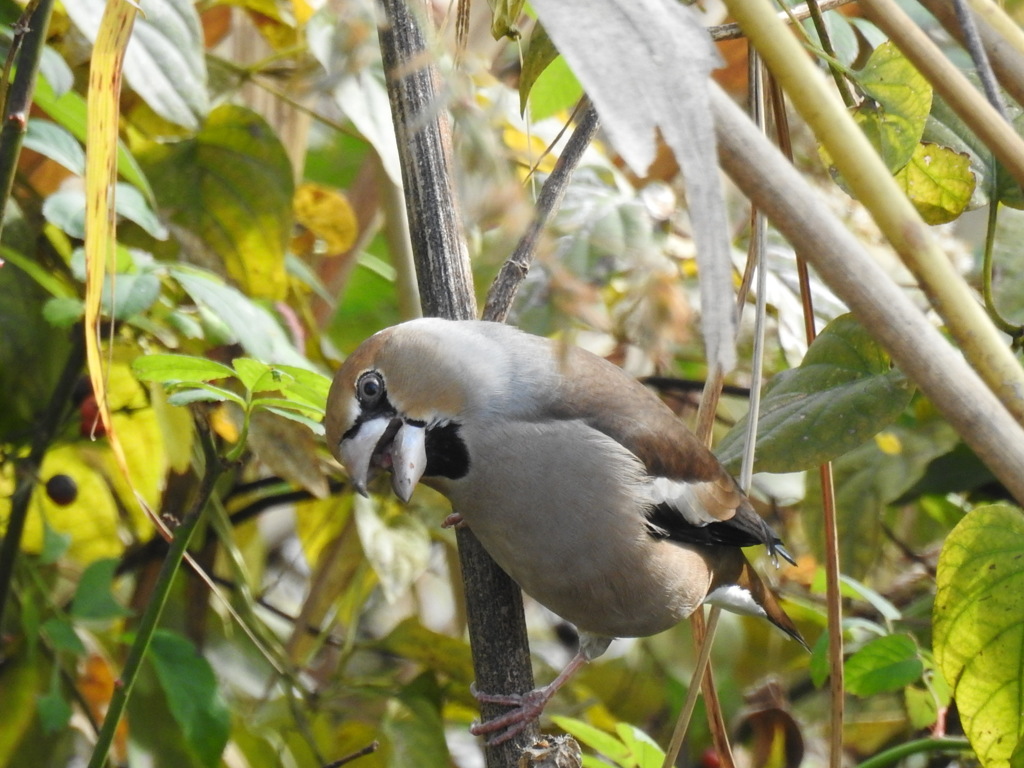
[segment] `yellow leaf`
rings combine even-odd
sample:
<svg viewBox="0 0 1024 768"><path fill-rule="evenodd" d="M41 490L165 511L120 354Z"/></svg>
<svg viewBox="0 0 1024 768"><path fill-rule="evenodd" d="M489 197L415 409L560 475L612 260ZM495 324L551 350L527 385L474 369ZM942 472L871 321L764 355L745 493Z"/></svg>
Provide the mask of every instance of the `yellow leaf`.
<svg viewBox="0 0 1024 768"><path fill-rule="evenodd" d="M976 179L970 168L970 157L946 147L926 142L918 144L910 160L895 176L896 181L904 190L924 220L930 224L948 223L959 217L969 204L976 185Z"/></svg>
<svg viewBox="0 0 1024 768"><path fill-rule="evenodd" d="M351 206L345 195L340 190L308 181L298 186L294 196L294 211L297 222L311 232L325 244L327 256L339 255L349 250L355 242L358 234L358 222Z"/></svg>
<svg viewBox="0 0 1024 768"><path fill-rule="evenodd" d="M892 432L885 431L878 433L875 437L875 441L879 449L884 453L888 455L897 455L901 453L902 449L902 444L898 436Z"/></svg>
<svg viewBox="0 0 1024 768"><path fill-rule="evenodd" d="M43 543L44 520L55 532L70 535L70 545L66 555L72 561L84 564L103 558L119 557L125 548L121 533L118 507L108 484L102 475L84 461L81 450L77 446L68 444L54 448L45 455L40 470L40 486L35 489L30 506L22 541L22 550L34 554L41 552ZM75 491L68 504L57 504L47 494L44 484L57 475L67 476L74 485ZM9 508L0 510L0 517L5 518Z"/></svg>
<svg viewBox="0 0 1024 768"><path fill-rule="evenodd" d="M511 151L517 155L522 165L521 175L525 177L526 171L534 166L540 160L536 169L542 173L551 173L558 158L553 153L543 154L549 149L545 141L536 136L527 137L526 133L509 126L503 130L503 142Z"/></svg>

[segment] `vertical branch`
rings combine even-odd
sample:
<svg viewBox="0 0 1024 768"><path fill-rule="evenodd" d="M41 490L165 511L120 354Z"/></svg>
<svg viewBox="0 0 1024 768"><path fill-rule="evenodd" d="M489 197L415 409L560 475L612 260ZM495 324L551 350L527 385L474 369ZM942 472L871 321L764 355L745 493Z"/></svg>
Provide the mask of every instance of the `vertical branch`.
<svg viewBox="0 0 1024 768"><path fill-rule="evenodd" d="M450 129L440 98L439 80L417 19L404 0L382 0L384 18L379 35L402 168L411 241L424 313L454 319L471 319L476 313L470 266L452 179ZM525 693L534 687L520 590L516 584L495 564L469 529L458 529L457 537L478 689L490 692ZM518 764L518 756L538 735L535 726L500 745L486 747L487 768L510 768ZM485 718L495 713L493 704L481 707Z"/></svg>
<svg viewBox="0 0 1024 768"><path fill-rule="evenodd" d="M382 5L385 18L378 31L405 188L406 209L423 310L426 315L458 319L475 318L476 308L467 247L464 238L461 217L455 194L452 170L450 125L441 99L438 73L433 63L417 18L404 0L383 0Z"/></svg>
<svg viewBox="0 0 1024 768"><path fill-rule="evenodd" d="M11 48L11 54L4 68L3 98L3 123L0 129L0 232L2 228L7 201L10 195L24 135L27 128L28 117L40 61L55 0L39 0L34 3L30 3L25 13L15 26L15 33ZM13 81L8 86L7 77L12 66L16 69Z"/></svg>
<svg viewBox="0 0 1024 768"><path fill-rule="evenodd" d="M844 654L844 642L842 634L842 604L840 590L840 566L838 550L838 534L832 466L829 461L819 466L825 537L826 603L827 613L830 700L829 764L834 768L842 761L843 735L842 729L845 711L843 658ZM812 294L807 260L800 249L795 248L806 340L809 346L816 337ZM780 150L789 161L793 160L784 96L777 83L771 79L772 102Z"/></svg>
<svg viewBox="0 0 1024 768"><path fill-rule="evenodd" d="M0 546L0 638L2 638L5 610L12 587L13 574L33 493L38 483L38 475L44 456L63 424L70 406L74 388L81 374L85 359L84 340L77 325L71 336L71 350L63 370L45 407L38 415L38 421L28 456L17 461L15 465L16 486L11 498L11 507L6 528ZM0 644L0 665L4 659L4 648Z"/></svg>

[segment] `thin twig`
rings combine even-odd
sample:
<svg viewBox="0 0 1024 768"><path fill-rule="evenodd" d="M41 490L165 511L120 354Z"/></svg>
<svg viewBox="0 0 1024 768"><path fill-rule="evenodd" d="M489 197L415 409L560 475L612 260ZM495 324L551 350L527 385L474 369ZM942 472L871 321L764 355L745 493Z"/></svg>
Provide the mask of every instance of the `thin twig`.
<svg viewBox="0 0 1024 768"><path fill-rule="evenodd" d="M965 0L952 0L957 20L962 31L964 45L970 56L974 65L989 103L997 110L1004 120L1007 119L1007 110L1002 98L992 66L982 41L976 21L972 12Z"/></svg>
<svg viewBox="0 0 1024 768"><path fill-rule="evenodd" d="M818 37L819 43L826 56L826 61L831 75L836 85L837 90L847 107L854 107L856 103L845 75L841 68L837 65L837 55L829 35L820 6L815 0L808 0L807 7L811 19Z"/></svg>
<svg viewBox="0 0 1024 768"><path fill-rule="evenodd" d="M115 683L114 692L87 768L101 768L104 764L118 726L165 606L180 565L190 540L216 486L217 481L227 466L219 457L208 427L201 422L197 422L205 459L202 481L192 507L175 531L173 539L154 586L153 592L139 622L134 640L120 676Z"/></svg>
<svg viewBox="0 0 1024 768"><path fill-rule="evenodd" d="M572 176L583 154L591 142L599 126L599 118L592 104L588 103L554 168L544 183L537 201L535 216L510 257L506 260L490 288L483 315L484 319L502 322L506 319L519 287L528 273L536 253L541 231L559 207Z"/></svg>
<svg viewBox="0 0 1024 768"><path fill-rule="evenodd" d="M379 741L374 741L365 747L351 754L323 766L323 768L338 768L355 760L373 753L379 749Z"/></svg>
<svg viewBox="0 0 1024 768"><path fill-rule="evenodd" d="M829 633L830 695L830 767L837 768L842 758L842 727L845 709L843 667L842 607L839 580L838 537L831 463L826 463L819 468L820 482L822 493L822 511L826 536L826 599ZM795 249L806 342L810 345L816 337L813 300L807 261L799 249ZM774 78L770 78L770 91L779 147L785 157L792 163L793 155L783 92Z"/></svg>
<svg viewBox="0 0 1024 768"><path fill-rule="evenodd" d="M679 716L664 759L663 768L670 768L674 766L686 734L701 687L696 681L703 679L709 668L710 653L721 610L717 606L713 606L708 616L706 629L689 690L683 707Z"/></svg>
<svg viewBox="0 0 1024 768"><path fill-rule="evenodd" d="M733 22L714 26L708 28L709 35L715 41L739 39L745 36L738 23ZM778 14L780 19L786 22L803 20L812 14L809 4L805 3ZM825 12L853 2L855 0L825 0L816 4L820 12Z"/></svg>
<svg viewBox="0 0 1024 768"><path fill-rule="evenodd" d="M72 393L80 377L85 360L84 342L80 327L76 326L71 335L71 348L63 370L45 407L38 415L39 423L34 435L28 456L15 464L16 486L11 498L11 507L0 548L0 637L2 637L5 610L12 587L13 574L32 497L39 480L38 475L44 456L64 423L72 401ZM0 645L0 660L3 660L3 647Z"/></svg>

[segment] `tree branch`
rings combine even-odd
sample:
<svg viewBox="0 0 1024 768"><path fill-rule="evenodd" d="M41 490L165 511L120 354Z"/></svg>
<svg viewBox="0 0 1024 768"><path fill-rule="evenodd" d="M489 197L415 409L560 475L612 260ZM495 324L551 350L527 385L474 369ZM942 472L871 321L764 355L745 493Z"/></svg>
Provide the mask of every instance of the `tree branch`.
<svg viewBox="0 0 1024 768"><path fill-rule="evenodd" d="M534 218L512 254L504 263L490 288L483 315L484 319L504 322L521 284L527 275L534 259L541 231L560 206L573 174L583 154L591 142L599 127L599 118L588 98L581 103L582 112L576 126L550 175L545 180L538 198Z"/></svg>
<svg viewBox="0 0 1024 768"><path fill-rule="evenodd" d="M3 123L0 129L0 232L3 225L6 204L10 196L24 135L27 129L28 117L40 61L55 0L38 0L29 5L22 17L15 25L15 33L3 74ZM11 68L16 69L13 81L8 87L8 79Z"/></svg>
<svg viewBox="0 0 1024 768"><path fill-rule="evenodd" d="M722 90L716 86L711 91L722 167L743 192L761 208L787 240L808 259L821 277L862 321L867 329L886 347L896 364L920 387L964 440L1018 500L1024 504L1024 479L1019 470L1024 464L1024 431L960 353L947 341L834 215L823 209L809 185L768 140L764 138Z"/></svg>
<svg viewBox="0 0 1024 768"><path fill-rule="evenodd" d="M379 34L403 174L410 234L424 314L464 320L476 315L470 267L451 172L450 128L440 98L439 80L417 19L404 0L381 0L385 19ZM471 531L461 527L457 535L476 679L480 691L524 694L534 687L521 594L517 585L492 561ZM533 726L505 743L485 749L487 768L514 768L523 749L536 739L537 729ZM488 717L502 710L495 705L483 705L482 716Z"/></svg>

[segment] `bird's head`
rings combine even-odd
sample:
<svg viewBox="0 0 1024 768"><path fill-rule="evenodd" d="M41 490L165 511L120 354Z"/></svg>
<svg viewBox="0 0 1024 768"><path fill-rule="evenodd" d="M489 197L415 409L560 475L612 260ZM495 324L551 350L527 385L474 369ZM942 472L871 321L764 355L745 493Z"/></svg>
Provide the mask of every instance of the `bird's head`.
<svg viewBox="0 0 1024 768"><path fill-rule="evenodd" d="M452 477L465 470L468 458L458 436L458 427L490 388L490 366L479 365L493 351L491 342L465 324L435 319L419 319L388 328L369 338L346 359L334 378L328 398L326 420L326 437L330 450L346 468L356 490L365 495L368 483L382 470L391 470L393 491L406 502L430 465L432 473Z"/></svg>

